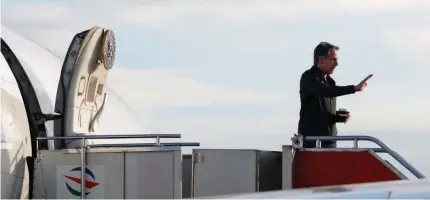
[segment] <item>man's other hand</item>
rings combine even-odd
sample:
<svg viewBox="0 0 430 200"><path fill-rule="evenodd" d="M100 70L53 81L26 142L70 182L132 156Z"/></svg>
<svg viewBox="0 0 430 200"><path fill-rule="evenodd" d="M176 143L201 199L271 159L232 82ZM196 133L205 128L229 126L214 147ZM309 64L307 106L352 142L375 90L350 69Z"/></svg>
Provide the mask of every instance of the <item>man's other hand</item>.
<svg viewBox="0 0 430 200"><path fill-rule="evenodd" d="M355 91L363 91L363 90L367 85L367 81L374 75L372 74L369 75L364 79L357 85L355 87Z"/></svg>
<svg viewBox="0 0 430 200"><path fill-rule="evenodd" d="M349 111L347 115L344 123L347 123L348 122L350 117L350 114Z"/></svg>
<svg viewBox="0 0 430 200"><path fill-rule="evenodd" d="M347 112L347 114L340 115L339 111L336 111L336 115L338 119L338 122L345 123L349 121L350 116L350 112Z"/></svg>

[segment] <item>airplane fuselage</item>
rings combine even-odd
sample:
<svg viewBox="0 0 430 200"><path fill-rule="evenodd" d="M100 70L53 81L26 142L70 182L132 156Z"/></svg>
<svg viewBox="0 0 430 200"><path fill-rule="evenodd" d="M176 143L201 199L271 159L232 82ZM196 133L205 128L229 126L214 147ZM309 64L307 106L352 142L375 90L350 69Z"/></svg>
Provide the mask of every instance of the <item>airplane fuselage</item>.
<svg viewBox="0 0 430 200"><path fill-rule="evenodd" d="M2 27L2 56L0 69L1 105L2 179L2 198L27 198L31 191L32 169L34 159L38 149L52 149L73 148L80 145L79 141L56 140L35 142L37 137L56 136L74 136L82 134L101 134L97 132L104 127L99 124L111 125L116 121L116 115L102 115L106 98L106 90L115 92L112 88L108 88L106 83L108 70L112 69L115 56L115 38L111 30L95 27L76 35L63 61L44 48L23 37L6 27ZM102 144L122 143L121 140L114 140L87 140L88 144L104 143ZM109 106L118 107L124 106L116 97L110 99ZM129 126L138 120L128 120L126 116L122 118ZM139 142L148 142L153 140L140 138ZM141 126L135 123L135 127Z"/></svg>

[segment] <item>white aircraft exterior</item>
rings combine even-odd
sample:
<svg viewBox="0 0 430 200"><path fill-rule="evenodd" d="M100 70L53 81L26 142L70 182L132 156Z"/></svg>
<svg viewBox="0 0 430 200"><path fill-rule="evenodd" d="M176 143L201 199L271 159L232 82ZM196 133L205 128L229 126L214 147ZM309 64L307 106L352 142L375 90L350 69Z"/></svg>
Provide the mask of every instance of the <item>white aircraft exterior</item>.
<svg viewBox="0 0 430 200"><path fill-rule="evenodd" d="M63 67L63 60L45 48L23 37L6 27L2 26L2 54L0 63L1 109L1 142L2 146L1 185L1 197L9 199L28 198L29 182L33 177L28 165L27 159L35 156L36 150L35 136L73 136L81 133L85 134L116 133L110 130L113 126L132 127L138 128L142 125L132 114L127 112L127 107L121 97L115 96L115 90L108 86L116 84L108 81L109 73L114 67L115 42L113 32L96 26L80 36L75 37L71 43L68 54L73 54ZM365 197L385 199L390 198L390 191L405 198L430 198L430 181L426 180L402 181L384 183L384 187L378 190L373 186L339 186L322 189L308 189L259 193L234 196L214 197L217 198L308 198L360 198ZM78 145L74 142L50 141L46 144L40 144L42 148L49 149L69 148ZM116 140L90 140L89 143L124 143L128 140ZM347 188L342 192L349 192L350 196L341 196L336 188ZM74 70L70 70L77 55L81 57ZM94 48L90 46L101 45L100 40L104 46L104 52L99 48ZM323 196L313 195L315 191L325 192ZM103 60L96 59L101 53L105 55ZM152 139L140 139L139 142L150 142ZM81 48L80 43L87 43L87 48ZM59 120L60 113L66 120ZM105 93L110 97L105 99Z"/></svg>
<svg viewBox="0 0 430 200"><path fill-rule="evenodd" d="M430 179L421 179L419 180L409 180L393 181L373 183L359 184L335 186L321 187L301 189L276 191L272 192L263 192L246 194L215 196L208 197L204 199L430 199Z"/></svg>
<svg viewBox="0 0 430 200"><path fill-rule="evenodd" d="M117 133L109 130L119 125L125 130L139 130L141 123L126 109L131 105L126 105L121 97L115 95L115 90L106 85L109 71L113 66L113 60L108 60L110 68L106 69L104 63L94 62L92 72L83 69L76 71L73 77L69 72L62 74L63 61L50 51L36 43L25 38L6 27L2 26L2 53L7 51L7 58L2 54L0 63L1 109L1 126L2 162L1 173L2 181L1 198L25 198L28 185L29 176L25 158L33 156L37 147L31 141L31 134L42 136L62 136L61 132L66 136L75 135L79 133L104 134L124 134L124 132ZM94 28L89 30L94 37L81 38L82 42L87 42L91 45L102 45L96 42L103 34L112 33L101 28ZM71 94L63 93L62 88L59 84L60 77L64 78L74 78L71 82L69 91L79 90L77 96ZM100 48L84 48L80 53L85 55L86 59L81 59L81 62L92 62L91 55L101 55ZM72 147L75 142L71 141L65 143L59 141L48 141L48 148ZM42 118L56 118L59 114L55 112L70 114L70 118L77 120L70 120L62 127L62 120L51 120ZM108 143L125 143L128 139L113 139L105 140L101 139L89 141L89 144ZM103 110L104 96L105 92L110 97L106 99L110 106ZM61 101L57 101L56 98L68 98L68 106L63 106ZM9 65L13 65L20 83L18 83ZM151 142L151 139L137 139L138 142ZM28 108L35 113L27 113L25 103L28 103ZM113 41L105 48L115 48ZM28 78L28 82L21 70L21 66ZM103 115L96 115L99 110L103 111ZM89 86L86 89L88 77L90 79ZM93 95L85 95L90 90ZM21 94L24 90L26 100ZM80 45L70 45L75 48ZM114 54L106 56L113 58ZM93 74L90 78L87 74ZM29 124L30 120L34 124Z"/></svg>

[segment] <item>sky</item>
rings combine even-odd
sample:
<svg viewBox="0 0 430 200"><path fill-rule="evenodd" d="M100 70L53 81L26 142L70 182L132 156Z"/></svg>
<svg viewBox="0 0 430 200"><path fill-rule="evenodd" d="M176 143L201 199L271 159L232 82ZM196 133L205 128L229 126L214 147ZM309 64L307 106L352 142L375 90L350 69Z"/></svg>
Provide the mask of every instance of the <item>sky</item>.
<svg viewBox="0 0 430 200"><path fill-rule="evenodd" d="M338 124L339 134L363 134L379 137L430 177L430 161L422 160L429 154L417 152L427 147L430 140L430 127L427 123L430 118L430 91L427 77L430 72L428 51L430 46L430 1L422 0L353 0L345 1L333 0L319 1L313 0L291 1L284 0L262 1L253 0L231 1L224 0L214 1L125 0L121 1L101 0L84 1L48 0L6 0L1 2L2 25L44 46L62 59L74 34L96 25L112 29L115 33L117 42L115 67L110 74L108 82L131 108L147 132L181 133L184 141L198 141L206 148L252 148L268 150L280 150L282 144L290 144L290 139L297 130L298 114L300 109L299 80L302 73L312 66L313 49L320 41L327 41L339 46L339 65L333 76L338 85L357 84L370 73L374 74L363 92L338 98L338 108L347 108L351 113L351 120L345 124Z"/></svg>

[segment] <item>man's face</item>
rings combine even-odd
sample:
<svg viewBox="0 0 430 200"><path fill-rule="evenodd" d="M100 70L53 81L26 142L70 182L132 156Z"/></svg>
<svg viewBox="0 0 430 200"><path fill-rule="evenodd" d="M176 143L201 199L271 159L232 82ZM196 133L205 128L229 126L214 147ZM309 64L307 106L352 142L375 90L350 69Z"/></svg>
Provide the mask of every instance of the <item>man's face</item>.
<svg viewBox="0 0 430 200"><path fill-rule="evenodd" d="M334 70L338 64L338 57L337 50L334 49L329 52L328 56L324 57L320 57L319 64L320 68L327 74L331 74L335 71Z"/></svg>

